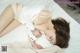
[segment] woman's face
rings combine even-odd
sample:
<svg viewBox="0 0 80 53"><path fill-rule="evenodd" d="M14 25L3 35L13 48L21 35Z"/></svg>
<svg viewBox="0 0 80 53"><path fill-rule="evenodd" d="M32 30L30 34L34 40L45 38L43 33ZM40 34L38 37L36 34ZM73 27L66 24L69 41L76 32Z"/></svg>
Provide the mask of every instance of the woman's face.
<svg viewBox="0 0 80 53"><path fill-rule="evenodd" d="M36 17L35 21L34 19L34 23L36 26L35 27L40 30L44 31L48 40L52 42L54 44L56 42L56 38L54 26L51 21L52 15L50 11L46 10L42 10Z"/></svg>
<svg viewBox="0 0 80 53"><path fill-rule="evenodd" d="M55 30L53 29L51 30L47 30L45 31L46 37L52 44L55 44L56 42L56 37Z"/></svg>
<svg viewBox="0 0 80 53"><path fill-rule="evenodd" d="M53 44L57 43L56 42L56 36L54 26L50 20L49 22L47 22L43 24L37 25L36 28L44 32L46 36L47 40L48 40Z"/></svg>
<svg viewBox="0 0 80 53"><path fill-rule="evenodd" d="M37 48L42 48L45 47L45 44L49 45L50 46L50 45L53 45L56 44L56 35L55 35L55 31L54 28L52 26L48 27L49 29L47 29L47 25L44 24L44 27L43 28L45 27L45 30L43 31L45 35L45 37L42 40L45 42L43 47L42 47L43 43L41 44L41 42L39 42L40 40L37 43L34 44L35 47ZM43 35L39 30L34 31L34 34L39 38L39 37L42 37ZM46 41L44 41L45 38L50 43L47 43ZM50 25L52 25L50 24ZM43 29L41 28L41 29ZM40 44L39 43L40 43Z"/></svg>

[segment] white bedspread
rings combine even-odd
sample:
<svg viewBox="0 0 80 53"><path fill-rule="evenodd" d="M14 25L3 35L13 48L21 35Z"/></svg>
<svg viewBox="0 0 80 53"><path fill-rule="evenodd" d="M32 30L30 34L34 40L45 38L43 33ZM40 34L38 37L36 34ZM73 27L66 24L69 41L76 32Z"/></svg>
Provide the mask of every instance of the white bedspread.
<svg viewBox="0 0 80 53"><path fill-rule="evenodd" d="M80 44L80 24L79 24L71 17L58 5L54 2L53 3L53 10L52 8L53 12L53 16L54 18L58 17L62 17L70 23L70 37L71 35L69 47L65 50L65 53L80 53L80 46L79 48ZM25 34L26 34L25 29L26 29L24 25L23 27L22 25L18 27L9 33L4 36L5 37L0 38L0 45L4 45L17 42L25 42L27 37ZM20 53L22 49L24 52L25 53L26 53L29 52L27 53L31 52L29 53L34 53L34 51L28 50L26 51L26 50L22 48L20 51ZM15 51L13 52L12 50L11 53L15 53ZM48 53L52 51L54 50L50 50ZM42 52L41 51L41 53L42 53ZM43 53L44 53L44 52L43 51Z"/></svg>

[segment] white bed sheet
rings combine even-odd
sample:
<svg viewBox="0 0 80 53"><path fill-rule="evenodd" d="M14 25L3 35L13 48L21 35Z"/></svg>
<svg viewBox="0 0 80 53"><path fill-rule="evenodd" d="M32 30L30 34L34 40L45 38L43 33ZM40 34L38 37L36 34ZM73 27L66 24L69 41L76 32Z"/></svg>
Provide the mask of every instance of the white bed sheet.
<svg viewBox="0 0 80 53"><path fill-rule="evenodd" d="M53 16L54 18L58 17L62 17L70 23L70 37L71 35L69 47L65 50L65 53L80 53L80 24L78 23L64 11L59 5L54 2L53 3L54 7L53 5L53 12L54 12ZM0 45L4 45L10 43L16 42L20 42L24 41L25 43L27 36L24 34L26 34L26 30L25 32L26 27L22 25L18 27L9 33L4 36L5 37L0 38Z"/></svg>

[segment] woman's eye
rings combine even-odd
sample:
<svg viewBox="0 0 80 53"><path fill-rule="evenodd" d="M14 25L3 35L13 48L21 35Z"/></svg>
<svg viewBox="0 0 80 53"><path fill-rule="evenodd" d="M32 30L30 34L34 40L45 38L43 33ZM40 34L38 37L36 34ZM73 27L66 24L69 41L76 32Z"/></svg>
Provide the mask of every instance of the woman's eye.
<svg viewBox="0 0 80 53"><path fill-rule="evenodd" d="M49 37L50 42L52 39L52 37Z"/></svg>

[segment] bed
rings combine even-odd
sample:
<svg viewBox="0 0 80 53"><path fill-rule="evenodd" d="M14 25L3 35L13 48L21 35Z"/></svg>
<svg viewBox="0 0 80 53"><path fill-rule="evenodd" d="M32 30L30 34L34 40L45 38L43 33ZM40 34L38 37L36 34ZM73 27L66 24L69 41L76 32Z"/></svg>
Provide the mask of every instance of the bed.
<svg viewBox="0 0 80 53"><path fill-rule="evenodd" d="M53 12L54 19L55 19L59 17L62 17L63 18L70 23L70 37L71 35L70 39L69 46L67 49L63 49L65 50L65 53L79 53L80 51L80 35L79 37L80 33L80 24L76 22L73 18L66 13L57 3L53 1L53 10L52 8ZM0 38L0 46L3 45L4 45L17 42L26 42L27 35L26 37L25 32L26 34L25 29L27 28L23 25L21 25L9 33L4 36L5 37ZM24 3L23 1L24 5L27 5ZM4 2L6 0L2 1ZM22 2L21 0L20 2ZM10 2L9 1L9 3L10 3ZM1 3L0 2L0 4L1 4ZM4 5L3 4L3 6L4 6ZM2 6L1 5L1 7L2 7ZM0 9L1 9L1 8L0 7ZM18 32L17 33L17 31L18 31ZM1 51L0 50L0 52L1 52Z"/></svg>

